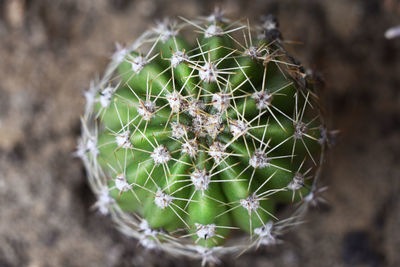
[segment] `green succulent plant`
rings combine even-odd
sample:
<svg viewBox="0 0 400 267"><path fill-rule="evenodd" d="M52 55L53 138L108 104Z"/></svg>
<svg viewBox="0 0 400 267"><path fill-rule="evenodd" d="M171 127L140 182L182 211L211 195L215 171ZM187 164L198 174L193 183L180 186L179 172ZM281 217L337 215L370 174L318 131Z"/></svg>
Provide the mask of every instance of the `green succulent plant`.
<svg viewBox="0 0 400 267"><path fill-rule="evenodd" d="M316 183L327 138L316 90L312 78L284 49L276 20L270 16L265 18L262 25L254 29L241 21L227 21L219 11L210 16L192 21L182 18L180 23L164 21L145 33L130 47L118 47L102 79L93 82L85 95L87 100L86 111L82 121L83 129L77 153L84 161L92 188L98 196L97 206L103 214L110 212L122 231L139 239L145 247L162 249L172 253L202 258L204 262L217 260L216 255L235 251L262 244L274 244L282 231L299 220L305 209L316 200ZM282 220L276 207L298 206L293 215Z"/></svg>

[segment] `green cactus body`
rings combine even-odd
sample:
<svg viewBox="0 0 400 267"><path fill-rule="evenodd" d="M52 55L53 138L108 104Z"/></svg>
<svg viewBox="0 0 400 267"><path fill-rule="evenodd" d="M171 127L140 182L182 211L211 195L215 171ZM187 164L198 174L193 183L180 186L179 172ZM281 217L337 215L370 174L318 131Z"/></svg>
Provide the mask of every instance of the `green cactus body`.
<svg viewBox="0 0 400 267"><path fill-rule="evenodd" d="M315 171L319 168L322 150L320 125L322 120L315 91L307 82L303 87L298 80L305 77L301 67L289 60L278 39L270 40L261 37L256 40L249 26L236 23L226 23L214 16L202 22L188 22L181 24L161 24L129 49L120 49L106 78L100 82L93 107L84 118L94 121L96 131L85 130L91 133L85 140L95 139L95 152L85 158L93 177L91 181L95 189L105 188L111 198L104 194L97 204L106 203L121 224L121 213L133 220L130 227L147 238L152 245L175 244L192 244L210 249L224 244L234 232L243 232L263 238L273 222L279 224L276 204L305 203L304 197L310 195ZM202 31L192 41L186 41L179 29Z"/></svg>

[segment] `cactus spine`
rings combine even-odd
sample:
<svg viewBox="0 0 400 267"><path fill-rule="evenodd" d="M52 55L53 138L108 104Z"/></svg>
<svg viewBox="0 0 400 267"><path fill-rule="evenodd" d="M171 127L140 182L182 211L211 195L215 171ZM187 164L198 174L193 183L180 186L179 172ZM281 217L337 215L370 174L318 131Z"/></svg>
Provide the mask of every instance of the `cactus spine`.
<svg viewBox="0 0 400 267"><path fill-rule="evenodd" d="M283 230L296 223L310 204L315 202L316 184L326 142L326 134L315 88L301 66L283 48L276 20L270 16L254 31L247 23L228 21L217 12L210 16L193 21L181 18L181 23L165 21L145 33L129 47L118 47L102 79L93 82L85 95L87 101L85 114L82 120L82 133L77 152L85 164L91 185L98 198L96 205L103 214L111 213L121 231L140 240L142 246L164 250L171 253L203 259L203 263L219 261L216 256L260 245L276 243L276 238ZM298 204L292 216L283 220L276 211L276 204ZM234 232L247 232L241 237L231 237ZM199 32L190 43L183 36L193 37L193 32Z"/></svg>

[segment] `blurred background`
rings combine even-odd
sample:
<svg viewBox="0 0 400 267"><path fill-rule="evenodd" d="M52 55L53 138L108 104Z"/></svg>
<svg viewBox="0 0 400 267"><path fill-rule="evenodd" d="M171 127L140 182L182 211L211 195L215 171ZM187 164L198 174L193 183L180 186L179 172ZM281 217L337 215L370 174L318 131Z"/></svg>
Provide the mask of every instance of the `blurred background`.
<svg viewBox="0 0 400 267"><path fill-rule="evenodd" d="M215 6L222 7L230 18L249 17L254 24L261 16L270 13L277 15L284 38L302 43L287 48L305 65L321 72L325 82L324 98L332 127L341 131L337 145L331 149L321 182L330 187L324 196L329 202L310 212L307 223L283 236L284 243L272 248L260 249L237 258L223 258L223 266L400 266L400 38L388 40L383 37L387 28L400 24L400 2L396 0L296 0L258 0L246 1L170 0L0 0L0 266L188 266L196 263L158 253L147 252L134 240L126 238L115 229L110 219L102 216L90 208L95 200L87 184L83 167L80 161L72 157L80 130L79 116L83 113L84 102L83 93L92 78L103 71L113 52L115 42L130 43L158 19L180 15L190 18L211 13Z"/></svg>

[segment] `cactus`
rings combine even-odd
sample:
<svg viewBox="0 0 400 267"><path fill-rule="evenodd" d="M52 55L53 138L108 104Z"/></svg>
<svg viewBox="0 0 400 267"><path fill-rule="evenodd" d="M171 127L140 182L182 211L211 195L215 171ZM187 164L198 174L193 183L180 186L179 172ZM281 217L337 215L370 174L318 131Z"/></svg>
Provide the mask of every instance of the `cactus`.
<svg viewBox="0 0 400 267"><path fill-rule="evenodd" d="M99 198L95 205L104 215L110 213L121 231L140 240L142 246L166 251L172 254L200 258L205 262L217 262L220 255L278 242L278 236L286 229L298 223L308 206L316 201L316 196L321 190L316 187L327 139L316 88L311 75L285 50L276 19L271 16L265 17L262 24L254 29L242 21L229 21L218 11L211 15L192 21L180 17L180 23L163 20L127 48L119 45L103 77L92 82L85 96L87 101L85 114L82 119L82 133L76 153L83 159L92 189ZM294 206L292 215L282 219L276 207L283 204L289 209Z"/></svg>

